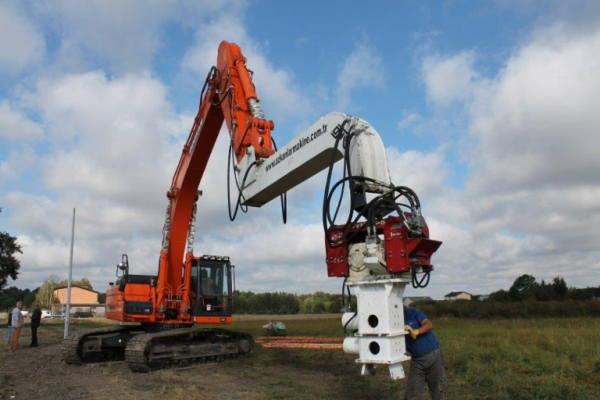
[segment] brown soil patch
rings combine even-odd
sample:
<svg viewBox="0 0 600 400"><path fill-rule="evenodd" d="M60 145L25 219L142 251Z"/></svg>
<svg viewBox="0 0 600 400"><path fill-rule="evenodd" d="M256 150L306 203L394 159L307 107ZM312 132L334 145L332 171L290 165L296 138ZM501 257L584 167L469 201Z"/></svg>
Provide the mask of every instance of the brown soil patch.
<svg viewBox="0 0 600 400"><path fill-rule="evenodd" d="M38 333L40 345L36 348L27 347L31 338L29 325L24 327L20 339L21 347L15 351L6 351L6 329L0 329L0 399L142 399L146 400L171 399L322 399L353 398L370 399L400 398L404 387L390 382L386 370L374 377L361 377L353 358L338 351L292 350L269 350L257 346L252 355L220 363L196 365L185 369L166 370L147 373L132 373L124 362L113 362L75 366L62 363L60 353L64 322L59 320L43 320ZM77 321L72 321L71 330L88 329L84 326L77 327Z"/></svg>

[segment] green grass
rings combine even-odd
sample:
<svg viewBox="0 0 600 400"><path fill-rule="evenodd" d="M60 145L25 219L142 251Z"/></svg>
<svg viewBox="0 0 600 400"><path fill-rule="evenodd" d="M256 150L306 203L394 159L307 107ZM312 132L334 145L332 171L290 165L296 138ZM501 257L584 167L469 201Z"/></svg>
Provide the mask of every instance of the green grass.
<svg viewBox="0 0 600 400"><path fill-rule="evenodd" d="M449 378L450 398L477 399L600 399L600 319L587 318L550 318L507 320L475 320L448 318L434 321L436 334L440 341ZM285 320L289 333L295 335L343 336L339 319ZM399 384L358 378L358 366L343 367L347 373L354 373L355 377L349 376L349 384L354 385L358 392L368 393L370 389L382 398L396 398L399 385L403 388L404 382ZM300 363L308 356L312 364L316 362L324 368L333 365L352 362L354 357L334 352L286 351L288 361ZM231 328L261 334L260 323L251 321L239 321L233 323ZM375 384L378 388L370 388L371 384ZM408 372L408 362L404 368Z"/></svg>
<svg viewBox="0 0 600 400"><path fill-rule="evenodd" d="M511 399L585 399L600 398L600 374L596 371L600 366L600 343L597 336L600 331L600 321L594 318L562 319L492 320L484 321L449 319L436 321L436 330L445 356L446 366L451 379L451 386L455 388L465 388L470 398Z"/></svg>
<svg viewBox="0 0 600 400"><path fill-rule="evenodd" d="M476 320L449 318L434 319L435 331L441 344L449 380L449 399L600 399L600 321L597 317L579 318L500 319ZM363 377L359 375L359 366L354 362L355 356L345 354L341 351L293 350L267 349L257 346L252 355L225 362L216 366L201 366L180 372L162 371L148 381L138 381L138 393L156 393L155 383L164 378L163 396L183 399L198 383L195 378L199 372L224 386L238 382L236 396L229 392L230 398L305 399L340 398L391 399L402 398L406 381L391 381L386 367L381 368L375 377ZM249 332L256 336L263 335L263 326L269 319L285 321L289 336L344 336L339 316L300 316L242 316L225 328ZM57 337L62 335L64 321L47 321L42 322L45 336L52 331ZM72 320L71 330L85 329L108 322L99 319L86 320ZM144 374L125 379L143 378ZM405 363L406 373L410 363ZM422 398L429 398L424 391Z"/></svg>

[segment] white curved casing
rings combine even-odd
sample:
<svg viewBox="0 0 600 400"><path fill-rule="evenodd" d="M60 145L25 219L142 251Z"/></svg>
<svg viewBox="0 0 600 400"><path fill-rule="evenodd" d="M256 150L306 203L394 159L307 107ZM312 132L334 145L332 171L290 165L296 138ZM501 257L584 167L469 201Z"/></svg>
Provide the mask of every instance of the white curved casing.
<svg viewBox="0 0 600 400"><path fill-rule="evenodd" d="M342 315L342 325L345 329L350 330L357 330L358 328L358 314L353 312L347 312Z"/></svg>
<svg viewBox="0 0 600 400"><path fill-rule="evenodd" d="M369 182L366 183L366 191L380 193L386 190L390 184L390 180L387 159L383 143L378 133L369 125L364 120L360 120L353 126L354 132L357 133L350 142L350 146L349 150L350 170L352 175L366 177L376 180L382 184L376 184Z"/></svg>
<svg viewBox="0 0 600 400"><path fill-rule="evenodd" d="M360 349L359 340L358 338L354 337L346 337L343 342L343 351L347 354L359 354Z"/></svg>

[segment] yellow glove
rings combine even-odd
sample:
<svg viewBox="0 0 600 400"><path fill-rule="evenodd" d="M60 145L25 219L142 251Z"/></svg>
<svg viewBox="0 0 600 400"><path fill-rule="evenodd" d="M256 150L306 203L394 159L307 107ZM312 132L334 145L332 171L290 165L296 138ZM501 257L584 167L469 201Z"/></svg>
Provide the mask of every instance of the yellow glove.
<svg viewBox="0 0 600 400"><path fill-rule="evenodd" d="M413 339L416 339L419 333L419 330L417 329L412 329L409 325L405 325L404 328L410 334Z"/></svg>

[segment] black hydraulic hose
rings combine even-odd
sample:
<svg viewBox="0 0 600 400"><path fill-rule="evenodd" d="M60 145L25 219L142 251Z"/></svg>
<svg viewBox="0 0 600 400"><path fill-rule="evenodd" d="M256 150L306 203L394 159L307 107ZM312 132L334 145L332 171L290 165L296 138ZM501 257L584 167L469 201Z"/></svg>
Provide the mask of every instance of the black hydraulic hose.
<svg viewBox="0 0 600 400"><path fill-rule="evenodd" d="M221 97L216 103L211 97L211 106L220 106L227 97L228 95L232 94L233 86L229 86L226 90L222 90L220 86L223 81L227 85L227 81L223 80L220 72L217 68L213 66L211 72L214 70L215 76L217 79L214 87L213 88L213 93L218 90L222 92Z"/></svg>
<svg viewBox="0 0 600 400"><path fill-rule="evenodd" d="M350 288L346 285L347 277L345 277L342 286L342 306L344 310L346 309L345 304L346 306L345 299L345 290L347 291L348 299L348 311L350 311L352 306L352 301L350 292ZM354 311L354 315L345 323L343 329L344 329L344 333L346 333L348 325L349 325L351 321L357 317L357 311Z"/></svg>
<svg viewBox="0 0 600 400"><path fill-rule="evenodd" d="M337 128L338 132L332 153L324 192L323 211L323 225L327 241L330 246L338 245L348 238L345 232L349 232L355 225L360 217L360 214L352 221L354 213L354 203L355 199L351 196L350 201L350 209L345 224L341 225L345 227L344 231L338 240L333 241L333 231L340 231L334 227L344 195L346 181L352 183L355 178L352 174L349 157L349 147L354 133L346 131L345 127L351 120L347 119ZM336 152L340 144L341 140L345 151L345 156L342 179L330 189L333 170ZM333 217L330 214L332 197L339 185L342 185L342 193L338 200Z"/></svg>
<svg viewBox="0 0 600 400"><path fill-rule="evenodd" d="M280 195L280 199L282 214L282 219L284 224L288 223L287 222L287 192L285 192ZM271 141L272 140L273 147L275 151L278 151L278 149L275 141L272 137Z"/></svg>
<svg viewBox="0 0 600 400"><path fill-rule="evenodd" d="M200 100L200 108L202 105L205 94L205 91L210 82L213 80L215 74L217 74L218 70L213 65L209 71L206 78L205 82L201 91Z"/></svg>
<svg viewBox="0 0 600 400"><path fill-rule="evenodd" d="M417 277L417 273L415 265L411 267L412 277L412 284L413 288L422 288L426 287L429 283L430 279L430 271L425 272L423 277L419 280Z"/></svg>
<svg viewBox="0 0 600 400"><path fill-rule="evenodd" d="M343 328L345 333L347 332L347 328L351 321L355 319L357 316L357 311L355 311L352 317L345 323Z"/></svg>
<svg viewBox="0 0 600 400"><path fill-rule="evenodd" d="M227 186L228 208L230 221L234 221L236 217L239 210L241 209L243 213L247 212L247 206L243 206L242 203L243 196L241 188L245 181L250 170L250 168L247 170L243 179L241 187L234 172L235 182L236 180L236 186L238 190L238 195L237 199L234 213L232 215L231 206L231 199L230 182L231 168L233 164L232 158L233 148L230 142L230 150L228 156Z"/></svg>

